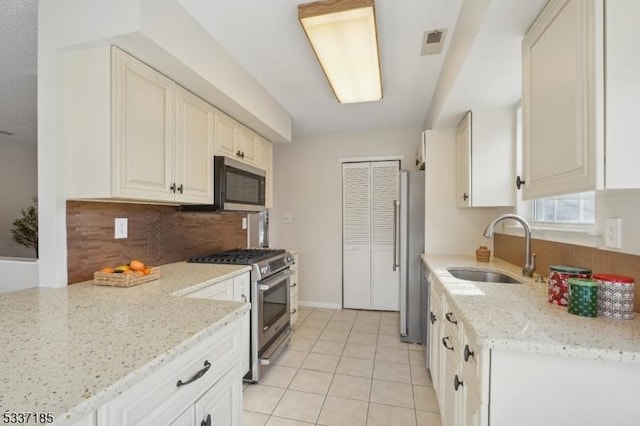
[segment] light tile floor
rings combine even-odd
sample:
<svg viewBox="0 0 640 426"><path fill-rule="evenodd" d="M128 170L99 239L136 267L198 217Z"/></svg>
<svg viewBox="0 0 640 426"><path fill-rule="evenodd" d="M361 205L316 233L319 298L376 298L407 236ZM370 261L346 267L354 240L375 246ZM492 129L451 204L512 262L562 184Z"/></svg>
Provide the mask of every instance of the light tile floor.
<svg viewBox="0 0 640 426"><path fill-rule="evenodd" d="M399 340L399 314L391 312L340 310L301 309L290 345L263 377L259 384L246 386L243 395L243 426L263 425L272 426L322 425L335 426L347 425L414 426L442 426L431 379L425 367L425 353L422 346L404 343Z"/></svg>

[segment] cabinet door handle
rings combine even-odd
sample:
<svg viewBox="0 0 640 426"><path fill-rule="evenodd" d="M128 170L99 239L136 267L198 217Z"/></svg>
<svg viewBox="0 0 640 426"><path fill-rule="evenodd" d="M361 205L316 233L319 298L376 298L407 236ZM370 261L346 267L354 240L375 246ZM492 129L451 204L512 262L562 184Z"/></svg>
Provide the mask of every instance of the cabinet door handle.
<svg viewBox="0 0 640 426"><path fill-rule="evenodd" d="M205 420L202 420L200 426L210 426L212 425L212 421L211 416L212 415L208 414Z"/></svg>
<svg viewBox="0 0 640 426"><path fill-rule="evenodd" d="M433 324L437 321L437 317L432 313L434 312L430 312L430 318L431 324Z"/></svg>
<svg viewBox="0 0 640 426"><path fill-rule="evenodd" d="M457 374L456 374L454 378L454 387L455 391L457 391L459 387L464 385L462 381L460 381Z"/></svg>
<svg viewBox="0 0 640 426"><path fill-rule="evenodd" d="M236 154L236 156L241 157L242 155L242 153L239 149Z"/></svg>
<svg viewBox="0 0 640 426"><path fill-rule="evenodd" d="M448 321L453 324L457 324L458 323L453 316L453 313L451 312L447 312L445 316Z"/></svg>
<svg viewBox="0 0 640 426"><path fill-rule="evenodd" d="M243 294L241 295L242 301L246 303L247 301L247 297Z"/></svg>
<svg viewBox="0 0 640 426"><path fill-rule="evenodd" d="M176 191L176 185L174 181L170 187L170 191L173 193L177 192Z"/></svg>
<svg viewBox="0 0 640 426"><path fill-rule="evenodd" d="M449 338L450 337L446 336L442 338L442 342L445 348L449 350L454 351L454 350L453 346L449 346L447 342L448 342Z"/></svg>
<svg viewBox="0 0 640 426"><path fill-rule="evenodd" d="M204 367L195 374L190 379L185 382L181 381L183 380L178 380L177 384L177 388L191 383L199 379L205 375L208 371L210 369L211 365L208 361L209 360L205 360L204 365Z"/></svg>
<svg viewBox="0 0 640 426"><path fill-rule="evenodd" d="M464 353L464 359L467 363L470 357L474 357L474 352L470 350L470 349L468 344L465 344Z"/></svg>
<svg viewBox="0 0 640 426"><path fill-rule="evenodd" d="M297 312L297 308L294 308L293 311L290 312L291 315L295 314Z"/></svg>
<svg viewBox="0 0 640 426"><path fill-rule="evenodd" d="M526 184L525 180L522 180L519 175L518 175L516 179L516 186L518 190L521 189L521 186Z"/></svg>
<svg viewBox="0 0 640 426"><path fill-rule="evenodd" d="M297 283L294 283L289 287L293 288L297 286Z"/></svg>
<svg viewBox="0 0 640 426"><path fill-rule="evenodd" d="M184 186L182 183L177 189L180 194L183 194Z"/></svg>
<svg viewBox="0 0 640 426"><path fill-rule="evenodd" d="M241 154L241 158L243 158L244 160L245 154L243 151Z"/></svg>
<svg viewBox="0 0 640 426"><path fill-rule="evenodd" d="M464 193L463 196L463 201L467 201L469 198L468 194L466 193Z"/></svg>

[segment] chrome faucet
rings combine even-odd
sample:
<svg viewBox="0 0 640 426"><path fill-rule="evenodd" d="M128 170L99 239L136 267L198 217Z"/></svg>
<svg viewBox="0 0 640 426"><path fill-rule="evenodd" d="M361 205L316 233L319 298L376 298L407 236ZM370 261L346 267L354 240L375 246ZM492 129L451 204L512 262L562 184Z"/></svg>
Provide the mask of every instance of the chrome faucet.
<svg viewBox="0 0 640 426"><path fill-rule="evenodd" d="M523 217L513 214L504 214L491 221L485 230L483 235L487 238L492 238L496 224L501 221L507 219L512 219L517 221L522 224L525 234L525 263L522 268L522 272L523 276L531 277L536 267L536 254L531 252L531 229L529 224Z"/></svg>

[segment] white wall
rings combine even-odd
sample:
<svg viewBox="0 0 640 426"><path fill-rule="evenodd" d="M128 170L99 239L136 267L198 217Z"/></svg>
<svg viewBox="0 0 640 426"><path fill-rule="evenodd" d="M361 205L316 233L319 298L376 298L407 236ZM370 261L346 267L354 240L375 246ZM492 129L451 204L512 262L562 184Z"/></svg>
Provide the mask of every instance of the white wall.
<svg viewBox="0 0 640 426"><path fill-rule="evenodd" d="M0 293L24 289L38 286L38 275L39 277L38 262L36 259L18 259L0 258Z"/></svg>
<svg viewBox="0 0 640 426"><path fill-rule="evenodd" d="M443 131L431 131L427 132L425 177L426 182L425 243L425 252L430 253L475 255L475 249L484 244L492 250L493 241L485 238L482 234L486 226L496 215L496 208L469 208L463 209L456 207L456 162L455 129Z"/></svg>
<svg viewBox="0 0 640 426"><path fill-rule="evenodd" d="M640 255L640 190L620 190L618 191L600 191L596 193L596 226L597 232L600 236L598 244L603 249L633 254ZM618 217L622 219L621 250L608 249L604 247L604 226L605 219L611 217Z"/></svg>
<svg viewBox="0 0 640 426"><path fill-rule="evenodd" d="M32 200L37 194L37 147L35 143L14 142L6 139L0 139L0 182L4 182L0 190L0 238L0 257L22 257L35 258L35 253L33 249L27 248L14 242L10 231L14 220L21 216L21 210L26 209L31 204Z"/></svg>
<svg viewBox="0 0 640 426"><path fill-rule="evenodd" d="M342 300L342 170L338 158L395 155L406 155L402 168L413 169L421 129L408 128L313 136L295 139L291 145L275 145L274 150L274 206L270 218L270 246L299 250L301 264L299 297L302 304L330 307L341 307ZM455 148L453 134L436 133L428 142L427 155L427 249L431 252L472 254L480 241L488 246L490 242L481 236L483 229L493 216L493 209L460 210L455 207ZM292 215L292 224L282 224L282 217L286 213Z"/></svg>

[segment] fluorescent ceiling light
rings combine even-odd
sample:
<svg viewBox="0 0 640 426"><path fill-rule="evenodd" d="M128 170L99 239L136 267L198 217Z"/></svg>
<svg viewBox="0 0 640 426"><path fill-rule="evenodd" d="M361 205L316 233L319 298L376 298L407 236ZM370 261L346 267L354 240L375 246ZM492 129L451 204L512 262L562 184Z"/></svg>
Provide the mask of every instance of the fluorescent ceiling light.
<svg viewBox="0 0 640 426"><path fill-rule="evenodd" d="M299 5L298 15L301 23L325 74L339 102L348 103L375 101L382 99L382 88L374 4L374 0L328 0Z"/></svg>

